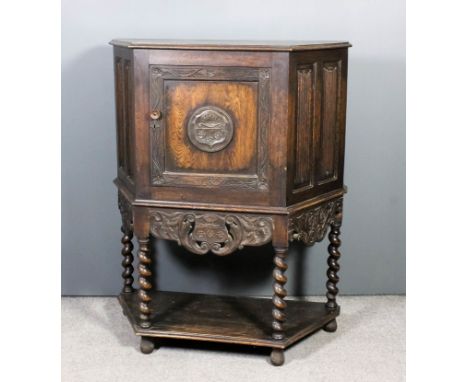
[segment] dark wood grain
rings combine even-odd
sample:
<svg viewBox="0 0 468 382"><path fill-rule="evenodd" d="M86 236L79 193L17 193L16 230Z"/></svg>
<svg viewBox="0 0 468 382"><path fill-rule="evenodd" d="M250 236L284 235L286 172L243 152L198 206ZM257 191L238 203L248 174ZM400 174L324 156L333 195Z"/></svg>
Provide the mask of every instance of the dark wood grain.
<svg viewBox="0 0 468 382"><path fill-rule="evenodd" d="M126 230L123 225L121 229L123 234L121 242L123 246L121 253L123 257L122 266L124 270L122 274L122 277L124 281L123 292L129 293L134 291L133 286L133 280L134 282L133 273L134 269L133 266L133 262L134 258L132 253L133 247L132 239L133 237L133 232L130 230Z"/></svg>
<svg viewBox="0 0 468 382"><path fill-rule="evenodd" d="M273 307L272 311L273 321L272 320L273 335L272 335L275 340L282 340L285 335L284 323L286 319L286 315L285 310L287 305L285 299L287 293L285 286L287 279L285 273L287 269L287 265L286 261L287 255L287 248L275 248L273 279L274 279L273 288L274 293L273 298Z"/></svg>
<svg viewBox="0 0 468 382"><path fill-rule="evenodd" d="M210 81L170 81L165 88L166 99L168 104L167 125L167 145L168 149L166 167L167 171L189 172L208 171L212 173L233 173L256 174L255 161L254 162L257 145L257 88L257 83L248 83L234 82L226 83ZM213 153L200 150L189 141L185 128L185 118L194 110L204 105L220 106L231 116L236 134L226 148Z"/></svg>
<svg viewBox="0 0 468 382"><path fill-rule="evenodd" d="M318 131L317 138L315 142L317 155L316 159L317 167L317 172L316 174L319 184L335 180L337 176L338 134L338 127L337 125L340 101L340 93L339 88L340 84L341 62L328 62L323 64L322 69L322 84L323 88L322 103L322 122L321 127Z"/></svg>
<svg viewBox="0 0 468 382"><path fill-rule="evenodd" d="M291 241L296 240L302 241L306 245L312 245L323 240L330 225L335 223L338 215L341 211L342 207L342 199L335 200L332 200L297 214L292 214L289 220L289 238Z"/></svg>
<svg viewBox="0 0 468 382"><path fill-rule="evenodd" d="M118 56L115 56L114 63L114 69L115 97L116 117L117 143L117 160L118 168L123 170L126 166L125 161L125 149L124 145L123 116L124 111L123 98L123 79L122 58Z"/></svg>
<svg viewBox="0 0 468 382"><path fill-rule="evenodd" d="M312 145L312 136L313 130L312 125L315 112L314 103L316 87L316 72L315 68L300 68L297 72L297 117L296 140L296 164L294 184L295 189L313 184L311 165L315 164L311 157Z"/></svg>
<svg viewBox="0 0 468 382"><path fill-rule="evenodd" d="M151 119L151 185L156 186L185 186L211 188L218 187L228 187L232 189L266 191L268 187L267 161L268 155L266 142L269 126L270 98L269 91L270 69L237 67L187 66L179 65L175 66L151 65L150 100L152 113L156 112L164 118ZM230 137L223 150L205 150L194 141L195 133L190 131L191 121L200 109L215 111L224 114L229 121Z"/></svg>
<svg viewBox="0 0 468 382"><path fill-rule="evenodd" d="M138 309L139 313L139 325L142 327L149 327L150 321L151 307L150 309L151 297L150 292L152 288L152 283L151 258L150 241L148 237L138 237L139 249L138 253L139 261L139 279L138 279L140 287L138 293L139 301L139 305Z"/></svg>
<svg viewBox="0 0 468 382"><path fill-rule="evenodd" d="M151 354L155 348L155 343L151 337L141 336L140 349L143 354Z"/></svg>
<svg viewBox="0 0 468 382"><path fill-rule="evenodd" d="M326 284L327 290L327 300L326 307L331 310L337 309L338 305L336 302L336 297L338 293L337 283L339 282L338 272L340 269L338 262L341 256L339 249L341 245L340 234L340 229L342 222L342 206L340 202L336 211L336 215L331 224L331 229L329 235L329 239L330 243L328 247L329 256L327 262L329 267L327 273L328 280Z"/></svg>
<svg viewBox="0 0 468 382"><path fill-rule="evenodd" d="M287 205L295 204L343 187L344 149L345 132L347 53L347 49L338 49L319 52L295 52L291 56L290 86L296 89L295 96L290 99L291 105L291 114L290 118L291 128L288 157L289 165L294 171L288 172L287 199Z"/></svg>
<svg viewBox="0 0 468 382"><path fill-rule="evenodd" d="M134 191L135 187L134 176L135 158L134 149L133 106L133 73L132 56L131 52L126 49L116 47L114 53L114 67L115 89L117 140L117 146L118 178Z"/></svg>
<svg viewBox="0 0 468 382"><path fill-rule="evenodd" d="M264 298L220 296L159 291L151 293L151 300L150 307L152 311L149 328L142 328L139 324L138 308L139 300L137 294L121 294L118 299L126 312L136 334L142 336L185 339L271 347L283 349L307 335L321 328L331 321L339 314L339 310L329 311L323 303L287 300L288 308L288 319L284 325L284 337L279 340L272 339L271 318L271 299Z"/></svg>
<svg viewBox="0 0 468 382"><path fill-rule="evenodd" d="M119 299L137 335L142 336L140 350L147 355L155 348L155 338L160 337L243 344L272 347L270 362L277 366L284 364L284 349L308 334L322 328L330 333L336 330L339 257L342 198L346 191L343 181L348 51L348 42L234 42L151 40L112 40L114 53L117 153L117 177L115 183L119 190L119 206L122 216L123 291ZM176 242L195 254L229 255L245 246L256 246L271 242L274 248L273 299L263 299L209 296L156 291L151 250L151 236ZM313 303L288 299L286 288L286 260L290 241L297 240L308 246L321 241L329 228L327 303ZM138 239L139 291L133 292L133 234Z"/></svg>
<svg viewBox="0 0 468 382"><path fill-rule="evenodd" d="M124 269L122 273L123 283L122 293L130 293L134 291L133 284L134 279L133 274L134 269L133 264L134 257L132 252L133 248L132 237L133 239L133 213L131 204L129 200L123 192L119 191L118 196L118 205L121 215L122 223L121 230L123 235L121 240L122 246L121 252L123 259L121 264Z"/></svg>
<svg viewBox="0 0 468 382"><path fill-rule="evenodd" d="M346 48L351 46L349 42L335 41L251 41L207 40L167 40L145 39L115 39L110 42L111 45L129 48L160 49L171 49L182 50L186 49L195 50L209 50L228 51L232 50L249 51L299 51L306 50Z"/></svg>
<svg viewBox="0 0 468 382"><path fill-rule="evenodd" d="M224 256L232 253L236 250L241 249L245 246L260 246L271 241L273 233L273 219L269 216L246 214L224 214L211 211L202 213L184 210L166 209L151 209L150 231L154 237L169 240L174 240L191 252L200 255L204 255L210 251L217 255Z"/></svg>

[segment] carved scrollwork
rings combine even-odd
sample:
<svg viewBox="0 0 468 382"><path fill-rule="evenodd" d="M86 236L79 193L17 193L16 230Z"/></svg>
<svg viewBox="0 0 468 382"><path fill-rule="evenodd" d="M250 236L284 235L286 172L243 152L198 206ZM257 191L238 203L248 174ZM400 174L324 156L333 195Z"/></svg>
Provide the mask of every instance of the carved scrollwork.
<svg viewBox="0 0 468 382"><path fill-rule="evenodd" d="M166 141L166 131L164 118L160 119L154 119L150 120L151 184L155 186L172 186L187 185L188 181L192 187L218 187L268 191L268 133L270 124L271 104L271 91L270 87L271 73L271 68L226 67L190 66L178 66L150 65L150 110L160 110L164 113L166 109L164 93L164 80L182 80L186 79L195 80L246 81L258 83L258 102L257 165L256 174L246 177L229 176L221 177L211 177L207 174L181 179L178 175L170 174L165 170L165 146L161 143ZM226 116L222 112L223 116L218 120L224 125L222 134L226 134L219 144L209 147L207 139L193 134L189 140L198 148L204 151L211 152L217 151L227 146L232 138L233 123L230 116ZM189 132L193 129L189 127Z"/></svg>
<svg viewBox="0 0 468 382"><path fill-rule="evenodd" d="M198 213L192 212L153 210L150 227L153 236L164 239L174 240L191 252L202 255L210 251L217 255L228 255L237 249L241 249L245 246L256 246L264 244L271 240L273 229L272 218L255 215L241 215L210 213Z"/></svg>
<svg viewBox="0 0 468 382"><path fill-rule="evenodd" d="M335 221L338 211L341 211L342 205L342 199L335 200L325 203L291 218L289 222L289 229L288 229L290 241L297 240L301 241L307 245L311 245L324 239L329 225Z"/></svg>
<svg viewBox="0 0 468 382"><path fill-rule="evenodd" d="M133 221L132 206L131 204L125 197L121 192L118 192L118 206L121 214L122 222L122 229L126 231L124 232L132 231L133 229Z"/></svg>
<svg viewBox="0 0 468 382"><path fill-rule="evenodd" d="M245 80L255 80L258 76L257 71L247 70L244 68L235 68L237 67L227 69L222 67L207 67L185 66L157 66L151 65L151 72L152 76L157 77L173 78L178 79L182 78L199 79L215 79L221 77L228 77L228 79Z"/></svg>

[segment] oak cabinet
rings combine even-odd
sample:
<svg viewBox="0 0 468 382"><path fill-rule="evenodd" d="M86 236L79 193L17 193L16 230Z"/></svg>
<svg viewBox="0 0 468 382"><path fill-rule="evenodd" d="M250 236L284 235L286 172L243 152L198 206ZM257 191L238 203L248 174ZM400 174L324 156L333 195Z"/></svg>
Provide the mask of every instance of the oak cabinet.
<svg viewBox="0 0 468 382"><path fill-rule="evenodd" d="M142 336L142 351L152 351L155 338L182 338L272 347L272 363L283 363L283 349L319 328L334 331L339 310L336 300L338 276L339 240L342 211L347 72L347 55L350 44L346 42L270 42L180 42L149 40L113 40L114 56L118 174L115 182L119 191L119 207L122 214L124 285L120 301L137 334ZM273 300L181 294L153 290L150 238L174 240L191 252L198 254L228 255L245 246L259 246L271 241L274 247ZM298 239L308 246L323 239L328 231L330 240L328 266L327 303L290 301L286 298L285 277L288 242ZM133 290L133 234L139 242L138 291ZM243 309L251 310L251 315L241 315ZM170 307L180 303L180 311Z"/></svg>

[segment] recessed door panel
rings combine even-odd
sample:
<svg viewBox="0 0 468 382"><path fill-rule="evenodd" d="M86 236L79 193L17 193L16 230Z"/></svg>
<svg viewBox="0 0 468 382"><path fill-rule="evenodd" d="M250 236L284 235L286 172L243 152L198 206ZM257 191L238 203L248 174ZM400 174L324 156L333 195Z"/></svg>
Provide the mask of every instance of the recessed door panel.
<svg viewBox="0 0 468 382"><path fill-rule="evenodd" d="M224 174L231 173L256 175L257 128L257 100L258 94L256 82L187 81L166 81L164 90L166 105L166 171L175 172L208 173Z"/></svg>
<svg viewBox="0 0 468 382"><path fill-rule="evenodd" d="M341 66L341 62L325 62L322 68L322 85L323 89L322 102L322 122L320 127L317 132L317 159L316 179L319 184L336 180L337 176L338 138L338 119L339 91Z"/></svg>
<svg viewBox="0 0 468 382"><path fill-rule="evenodd" d="M294 103L295 114L294 116L292 161L294 165L294 171L291 175L290 180L289 202L294 203L316 195L342 187L344 151L344 135L346 100L346 53L337 51L319 55L312 53L299 54L295 56L294 65L295 70L293 78L296 85L296 95Z"/></svg>
<svg viewBox="0 0 468 382"><path fill-rule="evenodd" d="M133 110L132 99L132 83L131 61L117 55L114 60L115 88L117 116L116 114L117 130L117 145L118 149L117 156L119 178L133 186L134 182L134 141L132 121Z"/></svg>
<svg viewBox="0 0 468 382"><path fill-rule="evenodd" d="M151 186L227 187L263 191L268 189L267 169L268 165L268 156L267 138L270 120L270 68L172 66L150 65L150 72L151 160Z"/></svg>

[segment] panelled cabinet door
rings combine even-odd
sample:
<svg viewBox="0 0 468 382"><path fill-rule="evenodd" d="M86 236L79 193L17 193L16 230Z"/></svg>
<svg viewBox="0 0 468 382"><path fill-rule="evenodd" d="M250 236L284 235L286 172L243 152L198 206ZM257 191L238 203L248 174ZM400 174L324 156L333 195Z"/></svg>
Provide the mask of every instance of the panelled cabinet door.
<svg viewBox="0 0 468 382"><path fill-rule="evenodd" d="M267 144L270 120L270 68L155 65L149 65L150 79L151 159L150 184L154 187L166 186L205 187L225 187L262 192L268 191L267 169L268 165L268 149Z"/></svg>
<svg viewBox="0 0 468 382"><path fill-rule="evenodd" d="M293 61L293 74L296 80L295 110L293 156L294 170L292 174L292 194L289 199L290 202L296 202L335 189L341 188L343 183L344 144L345 130L346 92L347 50L342 50L319 55L307 53L295 55Z"/></svg>
<svg viewBox="0 0 468 382"><path fill-rule="evenodd" d="M132 99L133 93L132 70L132 65L130 57L125 57L116 56L114 60L115 90L117 137L117 151L118 173L119 178L125 182L130 188L134 188L134 170L135 166L134 145L134 131L132 122L133 118L133 110Z"/></svg>

